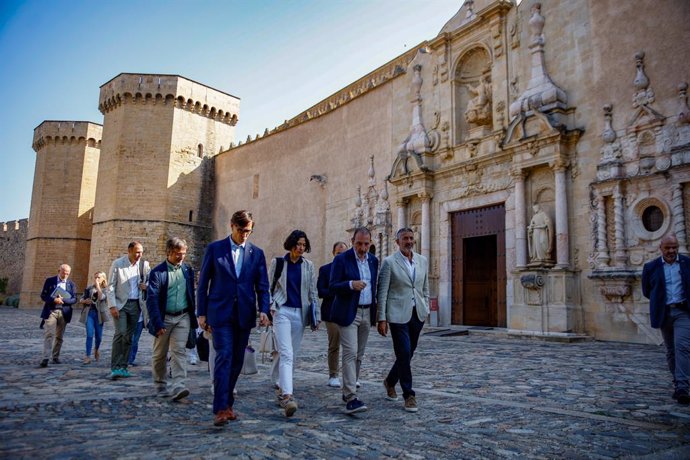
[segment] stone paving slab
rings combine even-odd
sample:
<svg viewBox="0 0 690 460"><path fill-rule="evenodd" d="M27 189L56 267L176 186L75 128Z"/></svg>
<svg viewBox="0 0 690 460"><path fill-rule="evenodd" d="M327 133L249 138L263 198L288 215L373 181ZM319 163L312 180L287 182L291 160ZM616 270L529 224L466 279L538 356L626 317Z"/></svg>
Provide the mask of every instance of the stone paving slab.
<svg viewBox="0 0 690 460"><path fill-rule="evenodd" d="M430 458L538 458L635 458L690 459L690 407L679 406L670 397L672 389L662 347L630 344L594 342L566 344L511 338L503 335L471 331L469 335L448 337L423 336L412 366L420 411L415 414L406 413L401 402L387 402L381 381L392 361L392 342L372 331L362 371L360 398L369 405L369 411L352 416L344 415L339 390L327 387L326 331L306 332L295 378L295 396L300 406L295 416L287 420L276 404L268 376L269 364L258 364L260 374L240 377L236 406L240 419L220 429L212 426L210 381L205 363L189 367L190 398L177 403L154 396L150 366L152 337L144 331L134 378L113 382L108 379L112 323L105 328L102 362L82 365L85 329L78 321L67 326L61 364L39 369L42 338L37 311L1 307L0 316L0 458L230 458ZM258 345L258 332L252 337Z"/></svg>

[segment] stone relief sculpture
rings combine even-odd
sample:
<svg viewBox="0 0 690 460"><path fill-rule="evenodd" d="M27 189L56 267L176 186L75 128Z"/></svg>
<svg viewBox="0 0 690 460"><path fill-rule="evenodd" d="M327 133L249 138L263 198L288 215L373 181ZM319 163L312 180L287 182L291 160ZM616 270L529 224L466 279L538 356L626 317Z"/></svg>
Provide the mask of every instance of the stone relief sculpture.
<svg viewBox="0 0 690 460"><path fill-rule="evenodd" d="M468 123L479 125L486 125L491 124L492 114L492 92L490 74L481 77L479 84L474 87L468 85L468 91L474 96L469 100L465 114L465 118Z"/></svg>
<svg viewBox="0 0 690 460"><path fill-rule="evenodd" d="M530 261L534 263L539 263L551 261L553 234L553 226L551 220L548 216L541 208L540 204L534 204L533 207L534 214L528 227L528 242Z"/></svg>

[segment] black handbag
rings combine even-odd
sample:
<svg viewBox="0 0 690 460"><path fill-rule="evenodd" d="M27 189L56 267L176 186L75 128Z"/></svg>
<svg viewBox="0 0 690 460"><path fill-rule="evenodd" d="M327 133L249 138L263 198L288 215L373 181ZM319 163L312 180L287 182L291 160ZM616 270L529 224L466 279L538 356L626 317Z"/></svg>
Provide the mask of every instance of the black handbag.
<svg viewBox="0 0 690 460"><path fill-rule="evenodd" d="M204 337L203 332L199 332L196 338L196 343L197 353L200 361L208 362L210 350L209 345L209 341Z"/></svg>

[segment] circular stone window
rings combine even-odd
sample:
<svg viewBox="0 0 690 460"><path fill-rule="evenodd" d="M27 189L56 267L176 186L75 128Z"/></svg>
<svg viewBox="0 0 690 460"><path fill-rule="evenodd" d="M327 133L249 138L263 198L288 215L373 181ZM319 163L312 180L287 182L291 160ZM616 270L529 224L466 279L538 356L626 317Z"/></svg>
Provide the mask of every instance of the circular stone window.
<svg viewBox="0 0 690 460"><path fill-rule="evenodd" d="M669 208L664 201L651 197L646 197L636 202L631 208L631 215L632 229L638 238L645 240L654 240L662 237L669 229L671 221Z"/></svg>
<svg viewBox="0 0 690 460"><path fill-rule="evenodd" d="M654 232L658 230L662 227L664 219L663 211L657 206L651 205L644 209L641 217L643 226L646 230L650 232Z"/></svg>

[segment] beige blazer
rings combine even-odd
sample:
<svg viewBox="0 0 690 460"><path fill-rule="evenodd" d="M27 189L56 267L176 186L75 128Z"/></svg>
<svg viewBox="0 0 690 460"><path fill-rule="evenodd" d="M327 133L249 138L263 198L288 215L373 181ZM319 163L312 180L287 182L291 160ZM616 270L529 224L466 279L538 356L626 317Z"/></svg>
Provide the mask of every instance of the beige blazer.
<svg viewBox="0 0 690 460"><path fill-rule="evenodd" d="M377 300L378 301L377 320L382 322L383 320L396 324L405 324L411 319L413 307L416 306L417 316L420 321L425 321L429 312L428 260L419 254L413 252L413 259L416 267L414 281L411 276L405 263L405 258L400 251L396 251L394 254L384 259L379 272Z"/></svg>
<svg viewBox="0 0 690 460"><path fill-rule="evenodd" d="M126 269L131 265L126 254L113 262L110 269L108 277L108 283L107 298L109 307L115 307L120 310L124 307L129 297L129 280L126 274ZM148 261L144 261L144 281L147 285L150 269ZM140 291L139 302L139 306L147 317L146 304Z"/></svg>
<svg viewBox="0 0 690 460"><path fill-rule="evenodd" d="M320 308L318 308L318 294L316 286L317 277L316 277L313 263L309 260L303 257L301 265L301 284L300 288L303 326L307 324L307 318L308 308L311 303L316 302L315 309L316 320L320 322ZM283 269L276 283L274 291L271 296L270 309L274 314L283 305L287 302L287 262L284 262ZM276 261L273 257L268 272L269 283L273 283L272 282L276 268Z"/></svg>

